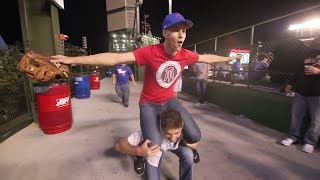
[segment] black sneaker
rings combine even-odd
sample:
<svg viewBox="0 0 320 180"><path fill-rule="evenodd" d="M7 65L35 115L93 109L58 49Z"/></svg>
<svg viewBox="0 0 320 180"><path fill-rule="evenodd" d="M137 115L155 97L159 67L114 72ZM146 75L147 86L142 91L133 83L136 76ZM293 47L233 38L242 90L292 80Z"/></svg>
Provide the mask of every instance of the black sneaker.
<svg viewBox="0 0 320 180"><path fill-rule="evenodd" d="M196 149L192 149L194 156L194 163L199 163L200 161L200 156ZM187 147L184 141L180 141L179 145L186 146Z"/></svg>
<svg viewBox="0 0 320 180"><path fill-rule="evenodd" d="M134 162L134 169L136 173L140 176L144 174L145 168L145 163L146 159L144 157L140 156L136 156Z"/></svg>
<svg viewBox="0 0 320 180"><path fill-rule="evenodd" d="M196 149L191 150L193 151L194 157L194 163L199 163L200 162L200 158L199 154Z"/></svg>

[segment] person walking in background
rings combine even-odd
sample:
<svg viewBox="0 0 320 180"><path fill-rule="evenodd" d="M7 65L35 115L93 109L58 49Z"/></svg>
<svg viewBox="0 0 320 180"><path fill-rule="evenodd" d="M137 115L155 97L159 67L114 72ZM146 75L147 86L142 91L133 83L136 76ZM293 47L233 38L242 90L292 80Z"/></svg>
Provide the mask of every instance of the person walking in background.
<svg viewBox="0 0 320 180"><path fill-rule="evenodd" d="M205 104L205 96L207 81L209 71L209 67L210 67L208 63L195 63L195 64L193 67L193 72L195 73L196 77L196 88L198 99L198 103L195 105L201 105Z"/></svg>
<svg viewBox="0 0 320 180"><path fill-rule="evenodd" d="M129 82L129 78L131 78L133 84L136 85L136 83L132 72L130 67L128 65L124 64L120 64L115 66L112 77L112 83L115 84L115 90L118 96L121 98L122 104L124 107L128 107L129 105L130 86Z"/></svg>
<svg viewBox="0 0 320 180"><path fill-rule="evenodd" d="M226 78L226 75L224 71L223 66L219 66L216 76L216 78L222 80Z"/></svg>
<svg viewBox="0 0 320 180"><path fill-rule="evenodd" d="M269 59L265 56L260 56L258 60L258 62L254 63L252 67L252 72L249 73L249 81L258 81L266 77L268 73L268 69L269 65L268 61Z"/></svg>
<svg viewBox="0 0 320 180"><path fill-rule="evenodd" d="M235 59L237 60L232 64L231 69L231 80L230 84L234 84L237 80L244 80L244 78L241 74L241 62L242 54L238 54L239 57Z"/></svg>
<svg viewBox="0 0 320 180"><path fill-rule="evenodd" d="M131 63L136 63L140 66L145 66L144 78L145 78L139 102L140 114L140 126L144 137L151 140L150 145L161 144L162 138L159 123L159 117L162 111L175 109L180 112L184 121L183 131L186 142L190 144L197 144L201 138L201 131L192 117L186 109L181 104L175 96L173 88L175 83L183 71L183 67L199 62L207 63L224 62L231 61L239 56L234 56L230 57L207 54L200 55L189 50L182 48L184 42L187 34L187 29L191 28L193 24L192 21L186 19L179 13L171 13L165 17L162 26L162 34L164 38L164 43L146 46L130 52L124 53L113 53L109 52L96 54L88 56L69 57L61 55L51 57L51 62L57 62L67 64L87 64L111 66L116 64ZM146 162L147 170L147 179L160 179L160 175L156 172L160 171L159 167L155 167Z"/></svg>
<svg viewBox="0 0 320 180"><path fill-rule="evenodd" d="M320 134L320 35L318 35L311 43L310 47L311 51L310 56L303 61L301 63L296 72L295 77L292 81L289 82L285 89L286 93L292 93L292 87L294 87L295 91L294 99L292 103L292 111L291 124L287 138L281 141L281 144L285 146L289 146L300 141L301 135L301 126L305 115L307 110L309 110L311 121L309 126L304 136L303 141L304 144L301 150L307 153L311 153L314 151L314 147L317 145Z"/></svg>

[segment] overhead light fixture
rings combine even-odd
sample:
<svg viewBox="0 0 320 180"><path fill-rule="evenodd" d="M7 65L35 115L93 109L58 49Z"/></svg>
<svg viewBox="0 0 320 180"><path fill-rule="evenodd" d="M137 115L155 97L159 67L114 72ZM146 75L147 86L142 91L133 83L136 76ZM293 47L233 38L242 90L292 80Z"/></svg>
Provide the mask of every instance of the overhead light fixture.
<svg viewBox="0 0 320 180"><path fill-rule="evenodd" d="M316 29L320 28L320 19L312 19L314 20L307 21L303 23L299 24L294 24L289 26L289 30L293 30L306 29Z"/></svg>

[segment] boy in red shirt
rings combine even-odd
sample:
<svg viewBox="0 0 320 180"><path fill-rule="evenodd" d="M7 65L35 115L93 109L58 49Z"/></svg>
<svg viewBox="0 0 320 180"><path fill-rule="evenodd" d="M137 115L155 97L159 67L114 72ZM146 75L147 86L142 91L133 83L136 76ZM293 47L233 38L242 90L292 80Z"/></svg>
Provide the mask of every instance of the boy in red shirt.
<svg viewBox="0 0 320 180"><path fill-rule="evenodd" d="M140 109L140 125L144 138L151 140L150 146L157 144L161 144L162 138L159 125L159 115L164 111L174 109L180 112L184 121L184 125L183 129L184 137L188 144L197 145L201 137L201 133L196 123L188 112L176 98L173 90L175 82L181 74L185 66L193 64L197 62L211 63L220 62L229 62L239 56L229 57L220 56L209 54L199 55L182 47L186 37L187 29L191 28L193 24L190 20L185 19L180 13L173 13L166 16L162 25L162 34L164 38L164 43L143 47L132 52L122 53L102 53L89 56L69 57L60 55L52 57L51 62L58 62L66 64L77 64L102 65L111 66L117 64L123 64L136 63L140 66L145 66L145 79L139 103ZM159 168L146 163L146 173L148 179L160 179Z"/></svg>

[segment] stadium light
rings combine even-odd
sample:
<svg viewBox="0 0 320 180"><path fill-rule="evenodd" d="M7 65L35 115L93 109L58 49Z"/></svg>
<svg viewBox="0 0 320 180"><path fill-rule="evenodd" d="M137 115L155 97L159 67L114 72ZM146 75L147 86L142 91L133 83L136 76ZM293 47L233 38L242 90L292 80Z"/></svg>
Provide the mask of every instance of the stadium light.
<svg viewBox="0 0 320 180"><path fill-rule="evenodd" d="M307 21L303 23L299 24L294 24L289 26L289 30L293 30L308 29L320 29L320 19L312 19L314 20Z"/></svg>

